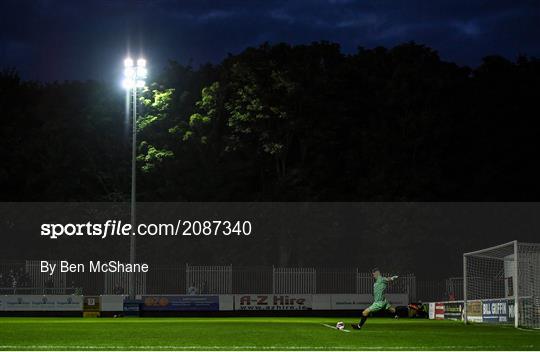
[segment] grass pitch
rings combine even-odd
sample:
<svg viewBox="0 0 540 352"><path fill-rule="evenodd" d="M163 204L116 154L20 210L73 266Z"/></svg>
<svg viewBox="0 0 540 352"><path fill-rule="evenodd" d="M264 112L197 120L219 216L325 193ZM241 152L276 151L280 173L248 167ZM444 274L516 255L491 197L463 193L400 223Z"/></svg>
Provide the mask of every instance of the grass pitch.
<svg viewBox="0 0 540 352"><path fill-rule="evenodd" d="M540 331L526 331L507 326L498 326L486 324L476 324L465 326L460 322L405 319L372 318L368 320L363 330L357 331L350 329L351 318L255 318L248 318L52 318L0 318L0 350L540 350ZM339 331L325 325L334 326L337 321L345 321L350 332Z"/></svg>

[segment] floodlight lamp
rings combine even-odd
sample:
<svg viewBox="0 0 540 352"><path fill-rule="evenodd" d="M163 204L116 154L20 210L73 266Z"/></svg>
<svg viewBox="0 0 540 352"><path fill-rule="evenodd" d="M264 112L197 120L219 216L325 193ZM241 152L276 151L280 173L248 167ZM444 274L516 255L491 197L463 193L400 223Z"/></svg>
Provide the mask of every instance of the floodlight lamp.
<svg viewBox="0 0 540 352"><path fill-rule="evenodd" d="M122 84L124 88L129 90L130 89L134 88L136 85L136 81L133 79L127 78L123 80Z"/></svg>
<svg viewBox="0 0 540 352"><path fill-rule="evenodd" d="M144 67L138 66L137 69L137 73L136 71L137 78L145 79L147 76L147 69Z"/></svg>
<svg viewBox="0 0 540 352"><path fill-rule="evenodd" d="M124 60L124 79L122 83L125 89L132 90L130 89L145 88L145 79L147 78L148 72L145 59L140 58L135 62L129 57Z"/></svg>
<svg viewBox="0 0 540 352"><path fill-rule="evenodd" d="M124 70L124 76L127 78L131 79L135 78L136 74L136 72L134 68L132 67L126 67Z"/></svg>

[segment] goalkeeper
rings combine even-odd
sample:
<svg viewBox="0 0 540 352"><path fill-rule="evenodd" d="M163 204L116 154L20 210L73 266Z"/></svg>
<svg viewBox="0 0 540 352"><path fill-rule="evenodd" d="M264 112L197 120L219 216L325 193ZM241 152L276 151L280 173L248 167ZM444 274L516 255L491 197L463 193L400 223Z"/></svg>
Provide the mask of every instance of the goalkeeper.
<svg viewBox="0 0 540 352"><path fill-rule="evenodd" d="M394 314L396 310L385 298L385 291L387 287L387 283L394 280L398 278L398 276L393 276L388 278L382 276L378 268L374 268L372 271L373 278L375 279L374 288L374 302L367 308L363 310L362 314L362 318L358 324L352 324L353 329L360 330L366 321L370 313L382 310L387 310Z"/></svg>

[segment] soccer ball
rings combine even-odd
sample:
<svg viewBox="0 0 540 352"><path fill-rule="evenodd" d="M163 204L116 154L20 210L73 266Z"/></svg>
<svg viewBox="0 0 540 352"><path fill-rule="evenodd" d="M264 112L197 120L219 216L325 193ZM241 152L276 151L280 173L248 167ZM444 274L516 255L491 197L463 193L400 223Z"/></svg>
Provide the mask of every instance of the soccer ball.
<svg viewBox="0 0 540 352"><path fill-rule="evenodd" d="M336 327L339 330L343 330L345 328L345 324L342 322L337 322Z"/></svg>

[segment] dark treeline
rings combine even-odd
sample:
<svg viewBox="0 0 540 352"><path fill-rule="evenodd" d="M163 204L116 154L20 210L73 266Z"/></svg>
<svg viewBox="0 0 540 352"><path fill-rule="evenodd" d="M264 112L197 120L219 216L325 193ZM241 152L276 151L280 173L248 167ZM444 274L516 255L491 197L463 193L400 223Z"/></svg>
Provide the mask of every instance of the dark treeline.
<svg viewBox="0 0 540 352"><path fill-rule="evenodd" d="M538 198L540 169L537 159L539 127L538 110L540 99L540 60L522 57L513 62L497 56L486 57L480 66L473 69L442 61L433 49L410 43L391 48L359 49L355 55L344 55L337 44L321 42L308 45L266 44L228 57L218 65L206 65L196 69L173 62L156 76L142 96L139 121L138 192L140 201L312 201L534 200ZM99 82L73 82L42 84L21 80L15 71L7 70L0 74L1 151L3 160L0 170L2 201L117 201L129 199L130 169L130 128L125 119L125 95L115 86Z"/></svg>

